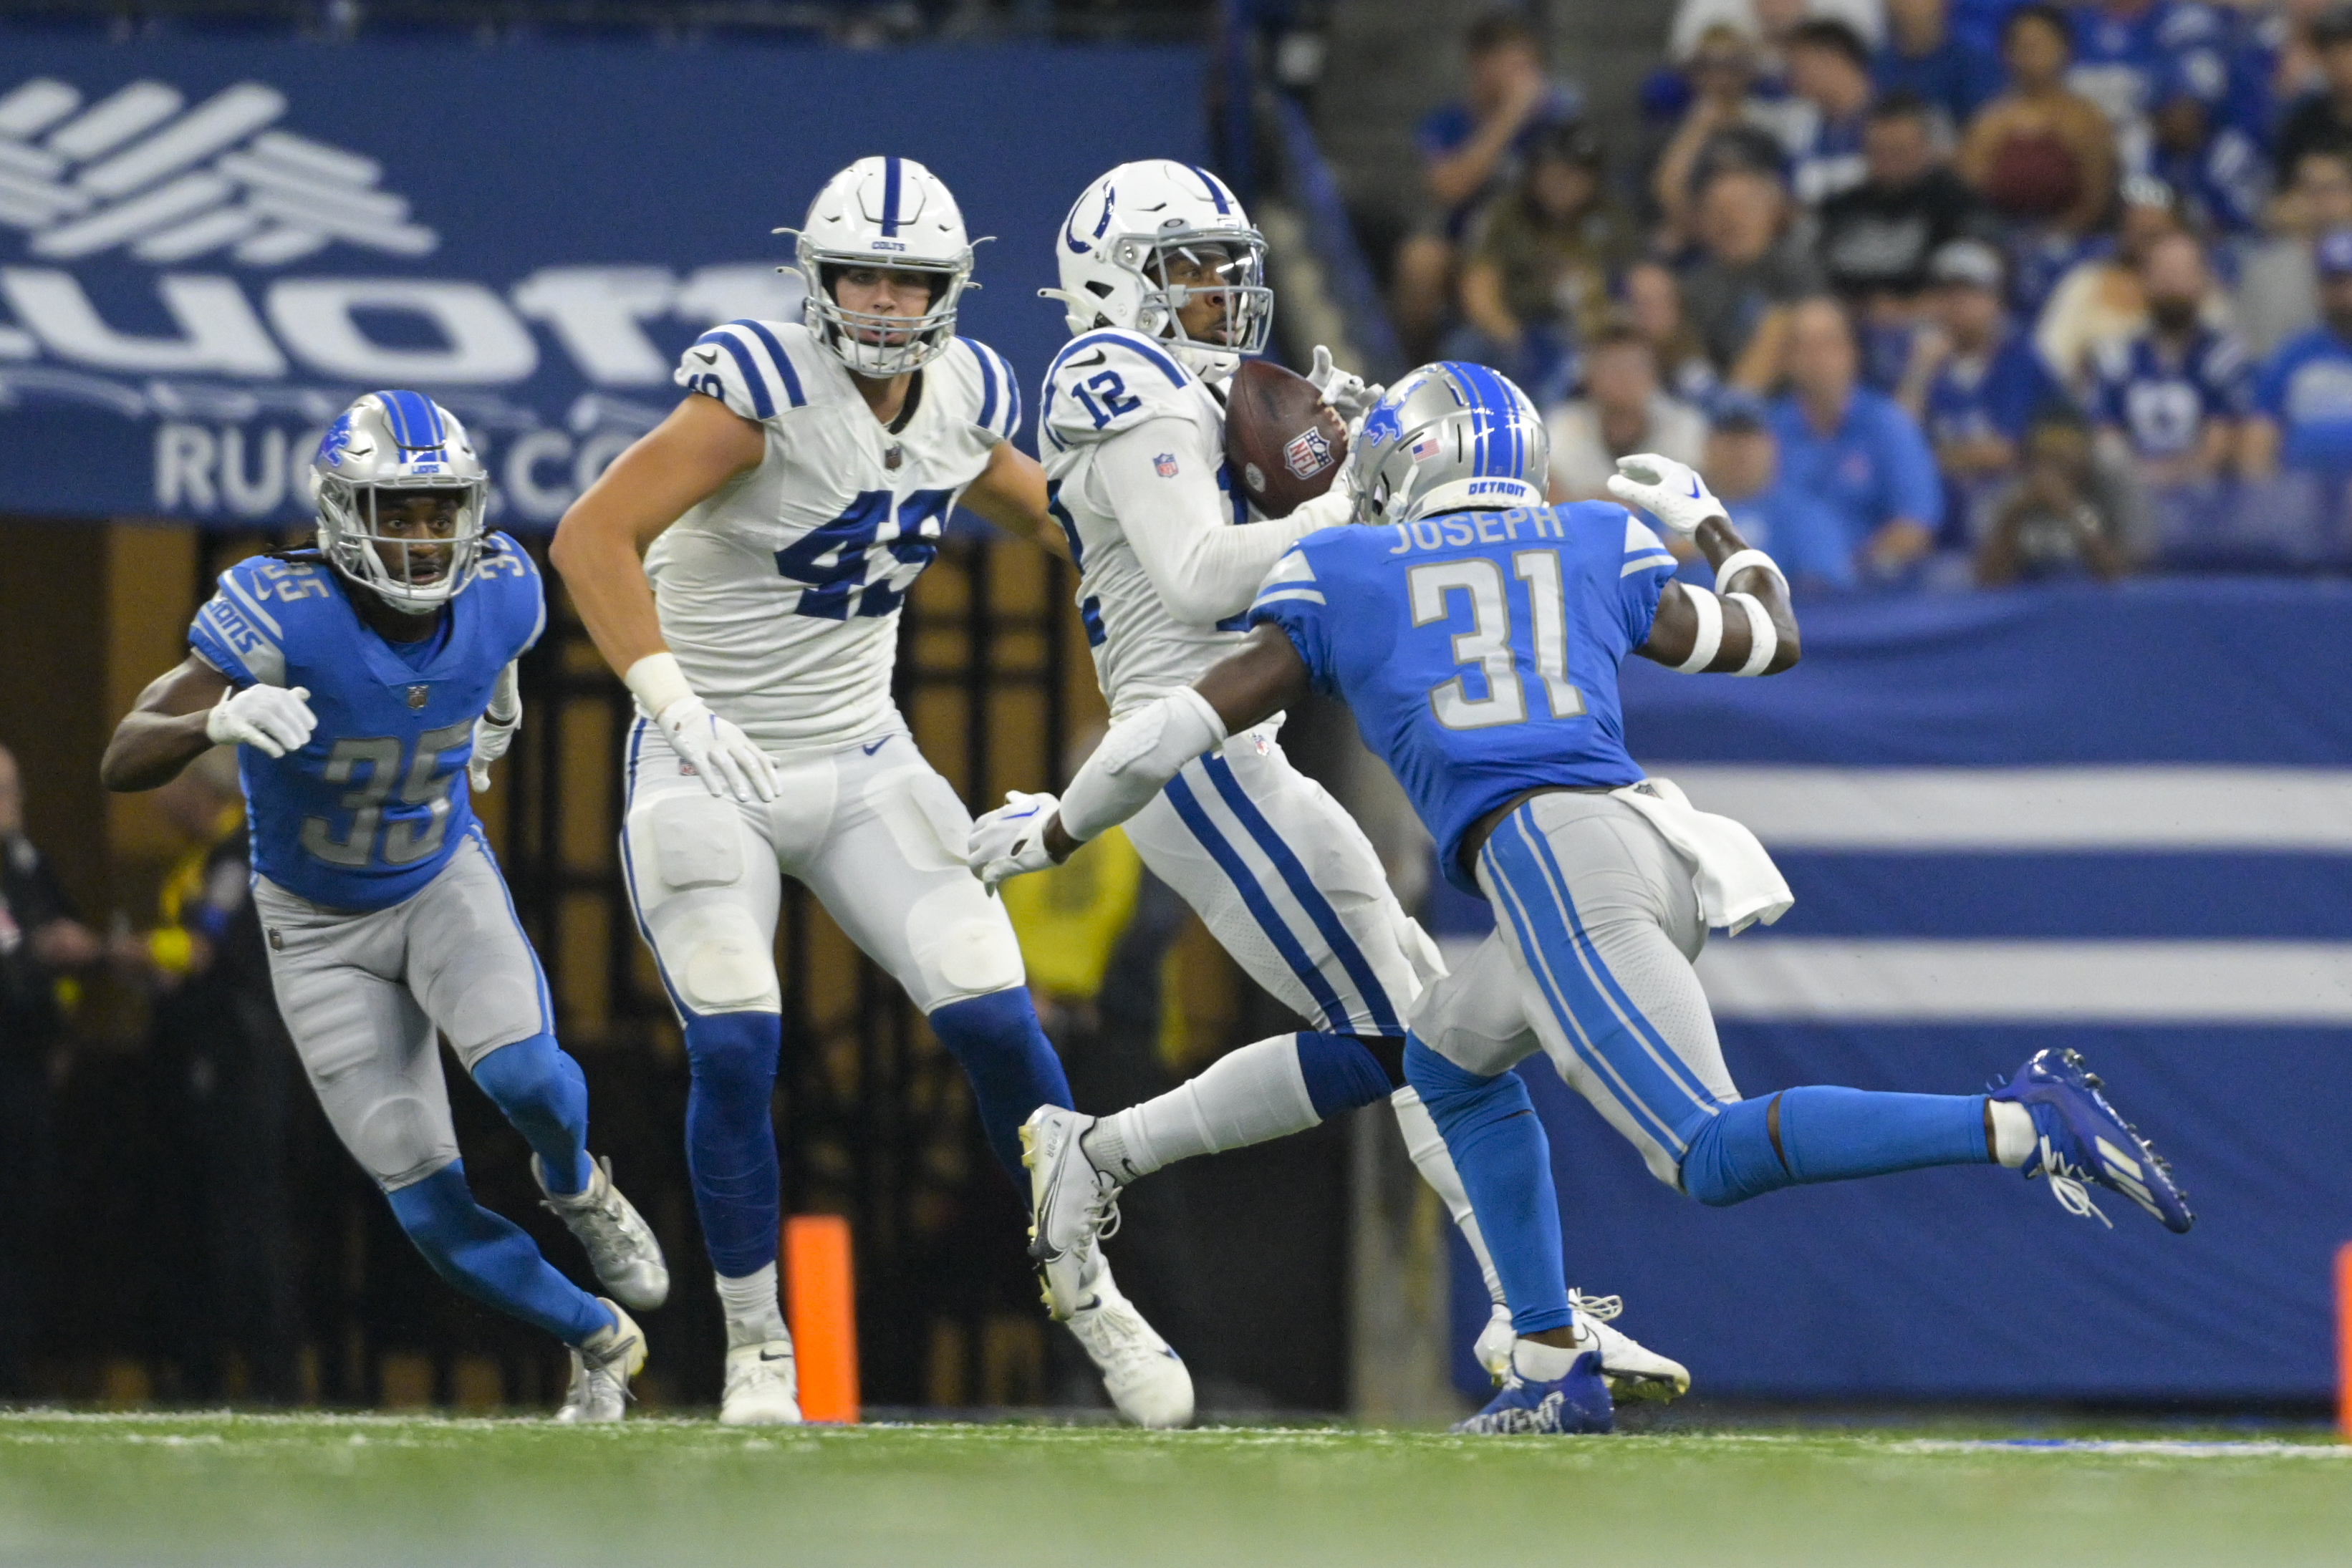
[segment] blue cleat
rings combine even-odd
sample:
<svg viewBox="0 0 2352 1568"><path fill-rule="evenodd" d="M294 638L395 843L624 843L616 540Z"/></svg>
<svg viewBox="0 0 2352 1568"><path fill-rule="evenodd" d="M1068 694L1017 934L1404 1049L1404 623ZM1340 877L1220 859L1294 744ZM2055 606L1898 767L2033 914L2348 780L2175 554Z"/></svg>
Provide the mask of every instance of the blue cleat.
<svg viewBox="0 0 2352 1568"><path fill-rule="evenodd" d="M1452 1427L1454 1433L1479 1435L1524 1434L1603 1434L1613 1430L1613 1411L1609 1389L1601 1374L1600 1353L1590 1351L1578 1354L1565 1375L1554 1381L1533 1381L1521 1376L1515 1362L1495 1398L1479 1413Z"/></svg>
<svg viewBox="0 0 2352 1568"><path fill-rule="evenodd" d="M2112 1224L2090 1199L2085 1182L2095 1182L2128 1197L2175 1233L2187 1233L2195 1222L2183 1191L2176 1185L2168 1164L2114 1109L2101 1092L2102 1080L2088 1071L2075 1051L2045 1049L2033 1055L2007 1084L1995 1085L1990 1098L2021 1104L2030 1113L2039 1137L2038 1155L2022 1168L2026 1179L2046 1175L2062 1207L2080 1217L2095 1217L2112 1229Z"/></svg>

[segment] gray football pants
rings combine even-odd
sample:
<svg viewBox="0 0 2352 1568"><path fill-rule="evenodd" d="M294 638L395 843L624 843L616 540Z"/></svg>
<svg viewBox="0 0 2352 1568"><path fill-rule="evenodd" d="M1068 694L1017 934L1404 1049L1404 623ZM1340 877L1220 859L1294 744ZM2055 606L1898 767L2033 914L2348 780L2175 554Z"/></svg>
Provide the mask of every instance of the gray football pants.
<svg viewBox="0 0 2352 1568"><path fill-rule="evenodd" d="M457 1159L458 1151L436 1034L446 1033L468 1071L491 1051L554 1029L543 976L493 860L478 839L468 835L433 881L408 899L382 910L349 913L314 904L266 878L256 879L255 902L267 936L273 984L281 1012L320 1104L345 1146L387 1193L423 1180Z"/></svg>

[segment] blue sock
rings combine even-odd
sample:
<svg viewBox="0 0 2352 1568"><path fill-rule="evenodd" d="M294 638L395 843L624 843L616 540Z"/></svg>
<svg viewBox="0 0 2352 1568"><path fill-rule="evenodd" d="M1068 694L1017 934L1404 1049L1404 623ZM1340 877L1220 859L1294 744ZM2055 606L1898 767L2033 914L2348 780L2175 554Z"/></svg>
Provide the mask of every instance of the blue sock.
<svg viewBox="0 0 2352 1568"><path fill-rule="evenodd" d="M1039 1105L1071 1106L1071 1097L1064 1069L1042 1030L1026 988L1017 987L940 1007L928 1019L942 1044L963 1068L971 1083L981 1124L992 1150L1026 1200L1028 1176L1022 1165L1018 1128Z"/></svg>
<svg viewBox="0 0 2352 1568"><path fill-rule="evenodd" d="M1301 1031L1295 1038L1300 1069L1315 1112L1322 1119L1388 1098L1396 1086L1374 1052L1357 1038L1346 1035Z"/></svg>
<svg viewBox="0 0 2352 1568"><path fill-rule="evenodd" d="M539 1158L549 1192L567 1196L582 1192L591 1180L592 1167L584 1147L588 1102L583 1074L577 1062L560 1048L552 1035L543 1033L494 1050L477 1061L472 1077L529 1143Z"/></svg>
<svg viewBox="0 0 2352 1568"><path fill-rule="evenodd" d="M530 1237L505 1218L475 1204L459 1162L454 1162L434 1175L386 1195L397 1220L422 1255L446 1281L471 1297L541 1328L575 1347L615 1322L610 1312L548 1264Z"/></svg>
<svg viewBox="0 0 2352 1568"><path fill-rule="evenodd" d="M779 1014L753 1011L693 1017L684 1030L691 1076L686 1118L688 1164L692 1189L709 1254L719 1274L738 1279L773 1263L778 1255L781 1213L780 1168L772 1119L772 1097L781 1049L782 1027Z"/></svg>
<svg viewBox="0 0 2352 1568"><path fill-rule="evenodd" d="M1515 1331L1523 1336L1570 1325L1574 1318L1568 1298L1562 1257L1562 1229L1545 1134L1522 1081L1513 1071L1483 1078L1448 1061L1414 1037L1409 1037L1403 1057L1404 1073L1440 1130L1461 1178L1510 1304Z"/></svg>
<svg viewBox="0 0 2352 1568"><path fill-rule="evenodd" d="M1984 1125L1986 1095L1946 1096L1869 1092L1812 1085L1730 1105L1696 1132L1682 1166L1683 1186L1698 1202L1725 1207L1778 1188L1942 1166L1990 1163ZM1776 1108L1779 1137L1777 1150L1771 1135Z"/></svg>

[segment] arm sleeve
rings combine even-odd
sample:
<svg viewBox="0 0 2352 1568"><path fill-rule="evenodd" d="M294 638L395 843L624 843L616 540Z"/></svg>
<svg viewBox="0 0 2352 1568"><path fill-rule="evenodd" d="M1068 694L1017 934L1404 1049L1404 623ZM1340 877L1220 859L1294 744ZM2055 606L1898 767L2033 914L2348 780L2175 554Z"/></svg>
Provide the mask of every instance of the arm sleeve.
<svg viewBox="0 0 2352 1568"><path fill-rule="evenodd" d="M1227 524L1228 504L1215 479L1221 455L1209 450L1201 427L1189 421L1164 418L1148 421L1103 441L1094 467L1109 508L1166 609L1181 622L1207 626L1243 612L1271 565L1291 544L1320 525L1311 515L1251 524Z"/></svg>
<svg viewBox="0 0 2352 1568"><path fill-rule="evenodd" d="M1886 408L1885 442L1890 468L1888 487L1889 517L1910 517L1933 530L1942 522L1943 502L1941 481L1924 435L1908 414L1891 403Z"/></svg>
<svg viewBox="0 0 2352 1568"><path fill-rule="evenodd" d="M1306 549L1294 548L1283 554L1266 573L1246 613L1250 625L1274 623L1286 635L1307 669L1311 685L1327 694L1336 689L1328 622L1328 606L1323 584Z"/></svg>
<svg viewBox="0 0 2352 1568"><path fill-rule="evenodd" d="M280 642L283 628L257 598L253 587L233 569L221 576L217 591L198 612L191 625L187 641L196 657L239 686L285 685L285 664Z"/></svg>

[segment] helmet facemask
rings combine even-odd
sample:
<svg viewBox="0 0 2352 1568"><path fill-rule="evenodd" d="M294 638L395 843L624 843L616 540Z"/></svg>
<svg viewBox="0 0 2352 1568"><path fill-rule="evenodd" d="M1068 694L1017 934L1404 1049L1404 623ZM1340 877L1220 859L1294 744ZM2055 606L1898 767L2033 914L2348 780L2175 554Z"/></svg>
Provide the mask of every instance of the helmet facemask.
<svg viewBox="0 0 2352 1568"><path fill-rule="evenodd" d="M1167 340L1197 370L1233 370L1244 357L1263 351L1270 337L1274 293L1265 281L1265 242L1254 229L1180 232L1150 240L1125 239L1112 252L1115 262L1137 273L1143 282L1134 329ZM1215 299L1223 304L1220 337L1194 338L1185 328L1181 314L1193 301Z"/></svg>
<svg viewBox="0 0 2352 1568"><path fill-rule="evenodd" d="M799 266L807 283L803 320L812 335L857 374L880 380L915 371L944 353L954 337L959 298L968 282L972 266L969 249L953 264L817 251L803 238ZM921 274L930 282L929 298L924 313L913 316L852 310L842 306L834 294L842 274L855 268Z"/></svg>
<svg viewBox="0 0 2352 1568"><path fill-rule="evenodd" d="M412 613L428 612L450 601L468 584L478 570L484 530L487 481L438 475L387 478L359 484L331 474L320 479L318 494L320 546L338 570L394 607ZM436 510L434 524L419 528L387 516L400 501L419 497L449 497L453 505Z"/></svg>

